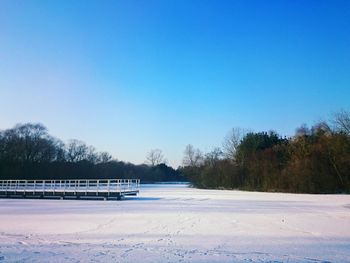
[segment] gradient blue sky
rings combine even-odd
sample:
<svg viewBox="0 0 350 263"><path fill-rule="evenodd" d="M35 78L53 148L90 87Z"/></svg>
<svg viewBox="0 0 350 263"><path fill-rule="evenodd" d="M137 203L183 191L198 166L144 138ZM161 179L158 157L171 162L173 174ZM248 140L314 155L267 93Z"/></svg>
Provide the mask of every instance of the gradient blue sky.
<svg viewBox="0 0 350 263"><path fill-rule="evenodd" d="M181 164L184 147L190 143L206 152L215 146L221 146L224 137L230 128L239 126L257 131L273 129L283 135L293 135L296 127L304 123L311 124L342 108L350 110L350 1L245 1L192 0L63 1L0 0L0 129L8 128L20 122L40 122L47 126L51 134L64 140L79 138L101 150L109 151L118 159L138 163L144 162L146 154L150 149L161 148L172 166Z"/></svg>

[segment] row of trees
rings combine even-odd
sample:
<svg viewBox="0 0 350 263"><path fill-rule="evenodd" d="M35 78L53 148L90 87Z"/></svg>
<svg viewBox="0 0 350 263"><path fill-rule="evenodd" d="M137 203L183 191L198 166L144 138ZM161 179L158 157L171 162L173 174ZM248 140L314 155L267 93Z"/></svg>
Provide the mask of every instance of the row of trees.
<svg viewBox="0 0 350 263"><path fill-rule="evenodd" d="M186 146L183 166L176 170L166 165L166 160L161 150L157 149L151 150L146 156L146 164L136 165L115 160L108 152L97 152L94 147L88 146L80 140L71 140L66 144L50 135L45 127L40 124L29 124L17 125L11 129L0 131L0 179L69 179L138 178L145 182L168 181L179 181L190 180L195 187L210 188L245 189L247 190L322 193L350 192L350 112L342 111L333 116L331 121L318 123L309 128L305 124L297 129L295 135L289 138L283 137L274 132L253 132L237 128L232 129L225 138L222 147L218 147L207 153L203 153L191 145Z"/></svg>
<svg viewBox="0 0 350 263"><path fill-rule="evenodd" d="M50 135L45 127L40 124L26 123L28 124L20 124L11 129L0 131L0 179L75 179L124 178L136 178L140 179L144 182L165 181L178 181L183 179L180 173L165 164L165 160L160 150L152 150L147 157L149 164L136 165L115 160L108 152L97 152L95 148L87 145L83 142L78 140L71 140L66 144Z"/></svg>
<svg viewBox="0 0 350 263"><path fill-rule="evenodd" d="M182 171L195 186L205 188L219 188L240 189L264 191L278 191L316 193L328 193L345 192L350 193L350 112L342 111L333 116L331 122L320 122L309 128L305 125L297 129L295 135L290 138L282 137L274 132L252 132L237 128L232 129L225 139L222 148L214 148L211 152L203 154L199 149L195 149L192 145L188 145L185 150Z"/></svg>

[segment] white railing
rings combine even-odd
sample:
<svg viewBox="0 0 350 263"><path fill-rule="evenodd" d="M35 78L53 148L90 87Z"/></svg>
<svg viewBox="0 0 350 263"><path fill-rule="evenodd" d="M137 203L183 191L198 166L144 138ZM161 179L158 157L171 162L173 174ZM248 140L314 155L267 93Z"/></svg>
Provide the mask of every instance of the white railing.
<svg viewBox="0 0 350 263"><path fill-rule="evenodd" d="M97 192L110 193L118 193L130 192L139 190L140 183L140 179L103 179L99 180L0 180L0 191L5 192L9 191L14 192L55 192L59 192L68 193L70 192L79 193L83 192L88 193L92 192L99 193Z"/></svg>

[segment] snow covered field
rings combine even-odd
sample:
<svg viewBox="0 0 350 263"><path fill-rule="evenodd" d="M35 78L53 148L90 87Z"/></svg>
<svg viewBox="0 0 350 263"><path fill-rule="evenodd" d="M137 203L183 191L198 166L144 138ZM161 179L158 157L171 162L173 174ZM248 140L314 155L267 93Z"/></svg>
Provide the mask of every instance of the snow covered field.
<svg viewBox="0 0 350 263"><path fill-rule="evenodd" d="M34 200L0 199L0 262L226 262L350 262L350 195L312 195L190 189L185 185L144 185L138 197L131 197L121 201Z"/></svg>

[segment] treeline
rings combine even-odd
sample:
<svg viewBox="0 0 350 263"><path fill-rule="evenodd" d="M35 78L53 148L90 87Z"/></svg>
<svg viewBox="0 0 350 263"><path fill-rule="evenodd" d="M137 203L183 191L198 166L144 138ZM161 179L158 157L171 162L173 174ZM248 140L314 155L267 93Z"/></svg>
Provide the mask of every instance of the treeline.
<svg viewBox="0 0 350 263"><path fill-rule="evenodd" d="M247 190L264 191L296 192L301 193L350 193L350 112L342 111L333 116L331 122L320 122L309 128L305 125L297 129L295 135L290 138L282 137L274 132L249 132L238 128L232 129L224 141L223 147L215 149L208 153L204 154L199 150L190 145L185 148L184 166L181 170L195 187L206 188L243 189Z"/></svg>
<svg viewBox="0 0 350 263"><path fill-rule="evenodd" d="M43 125L30 123L17 125L11 129L0 131L0 179L88 179L123 178L139 179L143 182L176 181L182 181L189 180L195 187L206 188L241 189L248 190L311 193L350 193L350 112L342 111L333 116L331 121L318 123L309 128L305 125L296 129L295 135L289 138L283 137L272 131L268 132L251 132L237 128L232 129L225 139L222 147L218 147L207 153L203 153L191 145L186 146L183 166L176 170L166 165L166 161L161 150L157 149L151 150L146 157L147 164L136 165L116 160L107 152L97 152L93 146L87 146L84 142L77 140L71 140L66 143L50 135Z"/></svg>
<svg viewBox="0 0 350 263"><path fill-rule="evenodd" d="M150 165L143 164L137 165L116 160L107 152L97 152L93 146L87 146L84 142L77 140L71 140L66 144L50 135L45 127L40 124L26 123L28 124L18 124L14 128L0 131L0 179L34 179L39 180L48 179L93 179L120 178L141 179L141 182L176 181L180 181L185 180L179 172L163 163L164 159L158 149L150 152L148 158L152 157Z"/></svg>

